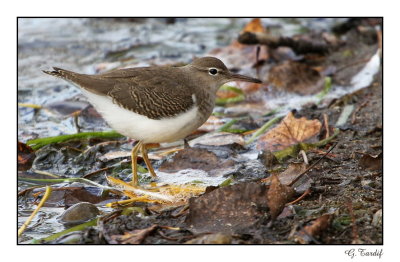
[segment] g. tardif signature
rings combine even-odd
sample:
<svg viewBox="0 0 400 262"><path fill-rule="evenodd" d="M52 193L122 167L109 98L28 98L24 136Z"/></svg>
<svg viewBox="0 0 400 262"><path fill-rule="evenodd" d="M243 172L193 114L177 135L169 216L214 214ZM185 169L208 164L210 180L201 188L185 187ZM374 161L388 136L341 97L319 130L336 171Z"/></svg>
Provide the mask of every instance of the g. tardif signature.
<svg viewBox="0 0 400 262"><path fill-rule="evenodd" d="M382 257L383 253L383 249L375 249L374 251L368 250L364 248L358 248L357 250L353 248L345 251L345 254L351 257L352 259L357 256L366 257L378 257L379 259Z"/></svg>

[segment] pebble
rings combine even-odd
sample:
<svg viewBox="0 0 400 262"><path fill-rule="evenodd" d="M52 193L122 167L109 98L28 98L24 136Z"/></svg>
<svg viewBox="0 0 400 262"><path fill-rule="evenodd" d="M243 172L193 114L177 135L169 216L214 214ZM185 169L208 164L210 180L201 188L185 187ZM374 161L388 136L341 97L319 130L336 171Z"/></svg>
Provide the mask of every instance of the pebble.
<svg viewBox="0 0 400 262"><path fill-rule="evenodd" d="M81 224L90 220L94 218L100 214L100 212L96 206L90 203L86 202L82 202L74 205L69 208L62 213L57 219L60 223L66 226L71 226Z"/></svg>

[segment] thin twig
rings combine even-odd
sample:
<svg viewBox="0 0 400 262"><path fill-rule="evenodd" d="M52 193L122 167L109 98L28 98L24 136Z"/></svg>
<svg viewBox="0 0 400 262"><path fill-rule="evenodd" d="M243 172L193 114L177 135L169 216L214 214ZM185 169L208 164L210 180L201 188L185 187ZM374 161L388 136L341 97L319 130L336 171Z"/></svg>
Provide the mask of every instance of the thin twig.
<svg viewBox="0 0 400 262"><path fill-rule="evenodd" d="M309 164L307 156L304 150L300 150L300 152L303 158L304 163L307 165Z"/></svg>
<svg viewBox="0 0 400 262"><path fill-rule="evenodd" d="M293 201L286 204L286 206L292 205L300 201L305 198L305 197L311 193L311 189L309 187L302 195Z"/></svg>
<svg viewBox="0 0 400 262"><path fill-rule="evenodd" d="M18 231L18 237L23 233L31 221L50 196L52 191L52 189L50 186L46 186L46 191L42 199L35 210L32 213L22 226L20 228Z"/></svg>
<svg viewBox="0 0 400 262"><path fill-rule="evenodd" d="M103 168L92 172L84 175L84 176L81 177L83 178L87 178L93 175L97 174L101 172L106 171L112 168L112 166L108 166L108 167Z"/></svg>
<svg viewBox="0 0 400 262"><path fill-rule="evenodd" d="M76 129L77 133L81 133L81 128L79 124L79 115L80 115L82 111L81 110L77 110L79 111L76 111L71 114L73 118L74 125Z"/></svg>
<svg viewBox="0 0 400 262"><path fill-rule="evenodd" d="M377 38L378 46L380 50L382 50L383 44L383 39L382 32L379 27L376 30Z"/></svg>
<svg viewBox="0 0 400 262"><path fill-rule="evenodd" d="M28 103L18 103L18 106L21 107L26 107L36 109L40 109L44 108L40 105Z"/></svg>
<svg viewBox="0 0 400 262"><path fill-rule="evenodd" d="M309 167L304 171L297 176L297 178L292 181L289 185L290 186L291 186L297 182L300 178L310 170L313 168L324 158L336 147L337 143L333 145L325 154Z"/></svg>
<svg viewBox="0 0 400 262"><path fill-rule="evenodd" d="M326 130L326 134L325 138L328 138L330 135L329 128L329 124L328 117L326 113L323 114L324 120L324 122Z"/></svg>

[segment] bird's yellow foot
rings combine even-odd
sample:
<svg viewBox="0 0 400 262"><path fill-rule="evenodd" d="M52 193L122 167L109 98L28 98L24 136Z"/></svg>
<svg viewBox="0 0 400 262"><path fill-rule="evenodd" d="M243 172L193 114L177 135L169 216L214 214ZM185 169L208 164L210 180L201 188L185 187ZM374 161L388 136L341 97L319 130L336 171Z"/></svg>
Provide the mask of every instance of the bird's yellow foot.
<svg viewBox="0 0 400 262"><path fill-rule="evenodd" d="M157 177L149 159L147 151L146 146L142 141L140 141L132 148L131 155L132 175L132 180L131 184L134 186L138 186L138 177L137 170L138 172L137 163L137 157L140 149L142 154L142 155L148 169L150 173L153 177Z"/></svg>

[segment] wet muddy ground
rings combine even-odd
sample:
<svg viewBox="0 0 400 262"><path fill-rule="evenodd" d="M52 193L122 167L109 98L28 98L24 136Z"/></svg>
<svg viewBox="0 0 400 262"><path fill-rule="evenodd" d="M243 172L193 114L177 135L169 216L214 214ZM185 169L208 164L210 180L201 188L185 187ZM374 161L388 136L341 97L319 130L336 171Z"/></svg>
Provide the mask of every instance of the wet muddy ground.
<svg viewBox="0 0 400 262"><path fill-rule="evenodd" d="M121 181L129 182L131 178L130 153L134 141L113 134L49 144L26 146L30 139L77 132L109 130L108 126L93 108L77 95L78 91L54 79L49 80L24 66L29 53L33 54L47 43L35 40L35 30L21 31L19 79L18 102L45 105L39 109L23 105L19 110L19 158L18 189L19 225L23 223L43 195L45 184L52 184L53 192L25 234L19 239L19 243L34 243L129 244L217 244L291 244L295 243L350 244L382 244L382 84L379 53L379 38L373 26L376 21L353 21L332 28L332 20L325 20L320 28L319 21L301 20L294 24L309 25L316 33L322 27L346 36L339 40L331 35L323 35L332 50L324 51L326 46L317 41L305 42L301 39L273 38L274 44L284 42L298 52L323 51L323 59L316 57L299 58L285 48L263 53L256 58L257 49L230 42L250 19L241 21L218 20L211 22L185 20L181 21L139 21L131 32L144 32L139 39L149 39L146 44L132 44L132 40L116 38L114 50L105 52L101 42L92 41L96 48L86 50L92 59L63 60L66 64L71 63L90 73L128 65L138 66L138 60L159 64L189 61L191 53L216 55L240 72L257 76L269 84L262 87L234 85L220 91L213 115L198 131L187 138L188 144L181 142L153 146L149 155L159 177L155 181L141 168L140 183L158 189L146 194L155 196L146 198L130 193L121 194ZM195 52L192 45L172 60L170 55L158 54L148 57L151 43L157 43L155 50L167 50L164 40L142 37L148 31L169 28L171 22L178 24L176 31L184 28L188 35L196 35L194 43L203 41L211 45ZM83 21L94 30L100 30L97 40L108 39L110 32L120 37L129 21L120 21L107 31L101 31L99 27L104 21ZM73 41L66 46L51 42L50 48L75 50ZM275 123L261 136L252 138L269 120ZM232 37L228 40L215 41L226 27ZM98 46L105 55L106 63L96 63ZM284 128L289 130L285 140L274 140ZM80 227L59 236L53 234L76 225ZM173 196L174 201L159 198L164 191ZM280 29L288 35L292 27L288 23ZM169 41L187 39L166 34ZM40 64L40 57L31 56L30 60ZM143 48L143 57L132 55ZM270 20L269 26L273 28L279 22ZM257 23L250 23L246 28L253 30ZM213 31L212 37L203 35L204 31ZM70 34L59 34L60 41ZM26 29L35 24L25 22ZM59 21L63 26L72 22ZM110 182L110 177L120 180ZM119 204L108 206L117 200ZM306 136L302 133L313 132Z"/></svg>
<svg viewBox="0 0 400 262"><path fill-rule="evenodd" d="M199 197L204 198L219 190L232 191L226 193L238 197L222 197L225 193L216 194L200 204L191 200L186 211L182 211L185 207L181 206L157 213L149 210L145 219L137 212L127 215L114 214L116 218L108 218L103 221L99 230L91 228L80 233L79 243L124 243L145 243L149 244L162 243L186 243L229 244L233 243L260 244L320 243L325 244L382 244L382 115L375 112L382 112L382 88L380 79L377 79L371 86L349 96L349 102L358 109L347 126L341 128L341 132L333 142L338 143L336 147L327 158L309 172L308 176L312 181L309 194L299 203L287 206L271 227L268 223L268 216L260 210L253 210L244 204L248 199L245 195L250 193L255 197L253 201L262 207L263 200L257 203L257 192L261 197L265 194L260 188L262 184L249 182L216 189ZM326 226L317 234L318 238L301 234L302 230L324 214L330 214L330 226ZM297 115L312 118L327 114L333 123L338 116L337 106L324 109L306 108L298 112ZM321 154L312 153L308 155L310 163L319 158ZM123 241L120 237L127 232L132 233L132 237ZM236 213L237 217L233 220L226 212ZM284 164L301 161L301 159L291 159ZM365 161L370 158L374 161ZM336 102L340 104L344 100Z"/></svg>

